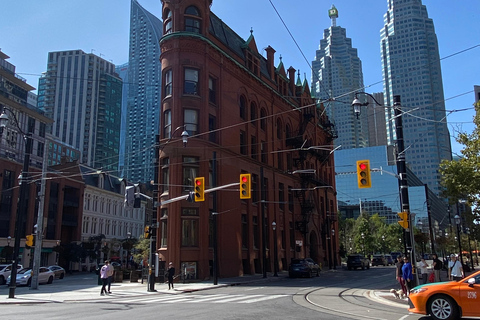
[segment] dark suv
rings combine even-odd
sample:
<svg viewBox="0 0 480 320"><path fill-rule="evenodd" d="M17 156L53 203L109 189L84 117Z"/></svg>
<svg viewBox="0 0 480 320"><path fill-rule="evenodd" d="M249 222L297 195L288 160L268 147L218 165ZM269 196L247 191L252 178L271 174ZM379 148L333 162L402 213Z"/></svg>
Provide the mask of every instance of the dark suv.
<svg viewBox="0 0 480 320"><path fill-rule="evenodd" d="M384 255L373 255L371 263L372 266L377 266L381 265L384 266L388 265L388 263Z"/></svg>
<svg viewBox="0 0 480 320"><path fill-rule="evenodd" d="M348 270L357 269L357 268L366 269L364 268L369 269L370 267L370 263L369 259L364 257L362 254L353 254L348 256L347 261L347 266Z"/></svg>
<svg viewBox="0 0 480 320"><path fill-rule="evenodd" d="M319 276L320 270L320 268L318 264L314 262L311 258L307 258L303 259L292 259L291 263L289 267L289 277L293 278L297 276L304 276L311 277L314 275Z"/></svg>

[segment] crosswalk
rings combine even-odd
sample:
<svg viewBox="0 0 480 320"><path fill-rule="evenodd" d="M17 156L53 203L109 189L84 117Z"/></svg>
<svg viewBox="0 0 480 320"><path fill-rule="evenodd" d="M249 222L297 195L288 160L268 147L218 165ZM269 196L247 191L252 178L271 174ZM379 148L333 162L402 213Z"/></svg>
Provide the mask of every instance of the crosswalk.
<svg viewBox="0 0 480 320"><path fill-rule="evenodd" d="M236 303L249 304L281 298L289 296L284 294L274 295L257 294L253 295L242 294L244 295L224 294L200 295L188 295L181 294L177 295L151 295L138 297L122 297L116 298L111 296L113 303L149 304L153 303L160 304L169 304L181 302L186 303Z"/></svg>

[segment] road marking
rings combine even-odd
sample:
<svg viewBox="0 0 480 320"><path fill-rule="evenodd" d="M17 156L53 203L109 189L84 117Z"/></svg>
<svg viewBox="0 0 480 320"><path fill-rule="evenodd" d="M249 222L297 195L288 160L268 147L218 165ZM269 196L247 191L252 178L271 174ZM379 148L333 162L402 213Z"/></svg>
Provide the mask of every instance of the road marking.
<svg viewBox="0 0 480 320"><path fill-rule="evenodd" d="M256 302L269 300L287 296L289 295L270 295L272 296L267 296L262 298L252 299L250 299L245 301L241 301L238 303L252 303Z"/></svg>
<svg viewBox="0 0 480 320"><path fill-rule="evenodd" d="M244 296L246 295L242 295L240 296L236 296L229 298L216 301L214 301L214 303L218 303L233 302L233 301L247 299L253 297L259 297L263 295L252 295Z"/></svg>

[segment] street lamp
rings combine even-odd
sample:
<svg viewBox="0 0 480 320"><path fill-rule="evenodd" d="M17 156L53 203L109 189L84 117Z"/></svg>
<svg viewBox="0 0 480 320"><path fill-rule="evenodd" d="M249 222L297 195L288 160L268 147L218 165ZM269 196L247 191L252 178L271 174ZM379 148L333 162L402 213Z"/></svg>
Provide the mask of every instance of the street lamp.
<svg viewBox="0 0 480 320"><path fill-rule="evenodd" d="M473 257L473 253L471 248L470 235L470 229L468 228L466 228L466 232L467 236L469 249L470 257L471 270L473 271L474 269Z"/></svg>
<svg viewBox="0 0 480 320"><path fill-rule="evenodd" d="M402 120L403 112L401 108L401 99L399 95L393 95L393 107L394 111L395 127L397 151L396 157L397 171L399 178L399 186L402 212L407 212L409 224L408 225L409 237L406 236L406 232L404 230L405 246L405 253L407 253L407 249L410 248L410 261L415 262L415 248L412 216L409 207L409 199L407 177L405 154L403 132L403 124ZM385 107L390 107L380 104L371 94L364 92L355 92L355 98L352 103L355 115L358 117L360 115L361 107L370 104L367 102L363 103L357 98L358 94L364 94L372 98L372 99L378 106ZM416 283L419 284L418 273L416 273Z"/></svg>
<svg viewBox="0 0 480 320"><path fill-rule="evenodd" d="M332 234L333 248L333 269L336 269L336 248L335 233L335 229L333 229L331 230Z"/></svg>
<svg viewBox="0 0 480 320"><path fill-rule="evenodd" d="M456 223L457 227L457 237L459 249L459 259L462 266L463 266L462 250L461 243L460 233L461 223L461 218L458 214L454 216L455 225Z"/></svg>
<svg viewBox="0 0 480 320"><path fill-rule="evenodd" d="M278 261L277 236L276 223L274 220L272 223L272 228L274 232L274 276L277 277L278 277Z"/></svg>
<svg viewBox="0 0 480 320"><path fill-rule="evenodd" d="M130 252L131 243L132 235L132 234L129 230L127 233L127 257L126 261L127 269L129 269L131 267L129 254Z"/></svg>
<svg viewBox="0 0 480 320"><path fill-rule="evenodd" d="M0 127L2 131L9 124L9 117L6 112L7 111L14 117L15 125L20 132L24 136L25 142L25 152L22 172L21 177L19 182L20 186L20 192L17 207L17 212L15 222L13 255L12 264L11 279L9 287L9 298L15 298L17 267L19 258L20 240L22 235L24 220L27 214L27 195L29 186L28 181L28 172L32 147L31 127L28 128L27 133L23 132L20 127L14 112L7 108L5 106L3 112L0 116Z"/></svg>
<svg viewBox="0 0 480 320"><path fill-rule="evenodd" d="M364 256L365 254L365 239L363 231L361 234L362 240L362 249Z"/></svg>

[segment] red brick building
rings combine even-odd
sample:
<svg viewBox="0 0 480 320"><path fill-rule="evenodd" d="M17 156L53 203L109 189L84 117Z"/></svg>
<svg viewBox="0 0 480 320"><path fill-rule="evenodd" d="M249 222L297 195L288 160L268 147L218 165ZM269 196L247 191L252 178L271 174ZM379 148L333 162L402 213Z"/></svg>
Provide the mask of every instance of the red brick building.
<svg viewBox="0 0 480 320"><path fill-rule="evenodd" d="M239 182L240 173L252 173L252 197L248 200L240 200L238 186L207 193L204 202L179 201L162 205L158 212L157 249L161 263L172 261L178 269L184 266L192 279L205 279L212 275L213 255L213 225L212 212L218 213L218 273L221 278L262 272L264 260L268 272L274 270L274 242L278 243L278 270L286 270L292 258L310 257L326 266L338 257L338 232L331 232L337 229L333 146L334 130L323 109L312 97L307 83L298 79L294 67L285 70L283 62L275 63L275 50L269 46L266 50L266 58L258 51L253 34L245 41L210 11L211 0L163 0L162 16L164 23L164 35L160 41L162 73L161 143L158 176L160 201L185 195L192 190L194 177L205 177L207 189ZM185 129L189 134L188 144L184 147L179 134ZM276 232L272 231L272 222L276 222Z"/></svg>

